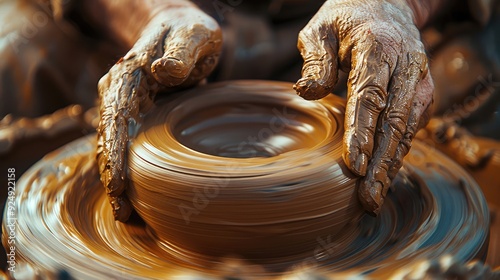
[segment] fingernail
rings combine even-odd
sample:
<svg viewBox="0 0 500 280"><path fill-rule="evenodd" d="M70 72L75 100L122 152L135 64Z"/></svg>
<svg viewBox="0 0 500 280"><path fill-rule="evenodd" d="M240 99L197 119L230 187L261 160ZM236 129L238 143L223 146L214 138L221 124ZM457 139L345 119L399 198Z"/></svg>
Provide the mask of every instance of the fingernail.
<svg viewBox="0 0 500 280"><path fill-rule="evenodd" d="M382 193L382 198L384 198L386 196L389 189L390 188L394 190L394 187L392 185L392 179L388 177L387 177L385 181L384 187L385 186Z"/></svg>
<svg viewBox="0 0 500 280"><path fill-rule="evenodd" d="M302 97L305 98L306 95L307 97L307 93L305 93L309 90L309 86L308 84L310 83L308 79L304 78L301 78L294 84L293 89L296 90L297 94Z"/></svg>
<svg viewBox="0 0 500 280"><path fill-rule="evenodd" d="M178 85L184 81L189 75L192 69L189 67L187 67L185 63L175 58L162 58L157 60L153 63L151 67L151 71L154 77L161 83L168 86L174 86Z"/></svg>
<svg viewBox="0 0 500 280"><path fill-rule="evenodd" d="M116 196L122 194L125 189L125 184L124 180L122 180L114 176L115 177L111 177L107 186L105 186L108 194L111 196Z"/></svg>
<svg viewBox="0 0 500 280"><path fill-rule="evenodd" d="M383 195L382 194L383 190L383 186L381 182L377 181L376 181L370 189L370 195L373 201L377 205L372 205L375 206L374 209L374 210L380 208Z"/></svg>
<svg viewBox="0 0 500 280"><path fill-rule="evenodd" d="M382 194L383 190L383 186L378 180L372 184L362 179L359 191L359 195L360 201L363 207L369 215L373 216L377 216L380 212L384 199Z"/></svg>
<svg viewBox="0 0 500 280"><path fill-rule="evenodd" d="M191 69L188 68L184 62L180 60L175 58L169 57L163 61L163 66L170 76L172 77L181 79L182 78L186 78L189 74Z"/></svg>
<svg viewBox="0 0 500 280"><path fill-rule="evenodd" d="M366 154L362 153L357 156L357 157L353 167L354 167L356 173L360 176L365 176L366 174L368 162L368 157Z"/></svg>
<svg viewBox="0 0 500 280"><path fill-rule="evenodd" d="M309 77L305 76L298 80L294 87L298 95L307 100L317 100L322 98L326 96L331 92L330 88L327 88L319 83L318 81Z"/></svg>
<svg viewBox="0 0 500 280"><path fill-rule="evenodd" d="M115 220L117 220L121 222L126 222L130 216L132 211L131 205L130 205L129 201L125 199L122 197L116 197L111 200L111 203Z"/></svg>

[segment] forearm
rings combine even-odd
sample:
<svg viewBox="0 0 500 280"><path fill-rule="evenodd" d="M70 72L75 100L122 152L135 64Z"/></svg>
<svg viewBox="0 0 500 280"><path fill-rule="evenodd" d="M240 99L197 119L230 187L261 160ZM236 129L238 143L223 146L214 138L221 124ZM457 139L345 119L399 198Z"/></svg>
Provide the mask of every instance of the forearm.
<svg viewBox="0 0 500 280"><path fill-rule="evenodd" d="M83 12L87 17L93 26L99 30L108 38L112 41L123 46L127 49L131 48L138 39L153 17L160 12L169 9L181 7L197 7L191 1L183 0L143 0L139 1L135 0L95 0L93 1L83 1L82 8Z"/></svg>

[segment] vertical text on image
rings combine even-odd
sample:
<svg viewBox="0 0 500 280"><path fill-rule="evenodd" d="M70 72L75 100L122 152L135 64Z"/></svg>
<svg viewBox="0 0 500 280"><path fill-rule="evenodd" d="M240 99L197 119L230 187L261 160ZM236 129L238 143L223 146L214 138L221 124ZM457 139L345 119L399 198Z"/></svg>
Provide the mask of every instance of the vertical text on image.
<svg viewBox="0 0 500 280"><path fill-rule="evenodd" d="M16 201L16 179L15 168L8 168L7 171L7 205L6 209L7 213L6 218L6 233L5 233L8 237L6 248L7 254L7 258L8 270L11 272L15 272L16 264L16 228L17 224Z"/></svg>

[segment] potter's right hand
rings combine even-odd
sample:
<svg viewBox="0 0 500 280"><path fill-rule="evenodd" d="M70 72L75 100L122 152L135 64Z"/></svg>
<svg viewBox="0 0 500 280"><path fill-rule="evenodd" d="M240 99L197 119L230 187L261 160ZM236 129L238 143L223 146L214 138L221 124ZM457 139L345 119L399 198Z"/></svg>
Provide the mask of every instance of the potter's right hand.
<svg viewBox="0 0 500 280"><path fill-rule="evenodd" d="M417 28L414 21L416 14L405 0L331 0L326 2L299 35L298 46L304 59L302 77L295 85L298 94L307 99L319 99L330 93L336 82L339 68L349 73L348 86L348 98L345 117L344 152L344 160L352 172L363 177L360 181L358 193L360 201L369 213L375 214L379 212L391 182L402 165L403 158L408 152L415 133L428 121L429 108L432 101L433 85L428 69L427 57Z"/></svg>
<svg viewBox="0 0 500 280"><path fill-rule="evenodd" d="M98 143L97 158L102 182L107 192L112 208L115 219L121 221L126 221L131 213L131 206L124 192L127 184L126 170L128 141L134 136L137 126L141 121L141 116L153 107L153 98L158 90L172 90L195 85L206 77L214 68L218 60L222 43L221 31L216 21L187 1L177 1L183 5L167 5L153 16L132 48L124 57L119 60L99 82L98 88L100 101L100 122L98 128Z"/></svg>

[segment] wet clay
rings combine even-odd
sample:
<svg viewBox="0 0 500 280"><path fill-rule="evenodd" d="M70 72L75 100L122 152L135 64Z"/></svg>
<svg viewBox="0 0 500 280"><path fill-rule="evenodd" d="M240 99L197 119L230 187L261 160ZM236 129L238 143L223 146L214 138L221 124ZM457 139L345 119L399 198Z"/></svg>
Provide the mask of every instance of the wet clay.
<svg viewBox="0 0 500 280"><path fill-rule="evenodd" d="M253 259L295 256L308 251L314 240L311 236L331 235L333 240L348 222L357 222L363 212L357 198L356 177L350 173L339 156L342 150L342 129L344 112L341 99L332 95L318 102L308 102L293 94L289 83L245 81L209 85L176 95L160 103L146 118L138 135L130 147L128 161L130 182L127 194L137 212L162 240L167 240L172 246L207 255L220 256L231 254Z"/></svg>
<svg viewBox="0 0 500 280"><path fill-rule="evenodd" d="M331 213L336 209L353 218L357 212L347 212L353 191L348 189L353 182L342 169L341 149L337 139L343 134L340 118L345 106L336 98L314 103L301 100L292 92L290 84L251 81L207 88L205 94L184 99L182 94L157 106L162 109L150 117L132 144L129 162L132 185L127 192L141 217L133 215L128 223L115 222L106 194L102 188L95 159L96 136L82 138L46 156L18 181L15 205L17 216L17 231L16 254L20 270L25 263L43 275L64 269L76 278L93 279L133 277L137 279L166 278L183 275L196 275L200 277L231 276L251 276L264 279L275 279L311 267L327 276L336 273L361 273L374 278L386 278L397 270L423 259L435 260L447 254L451 255L459 262L485 258L488 237L489 217L486 202L477 184L463 169L437 151L429 152L428 146L416 141L401 170L394 180L395 191L389 193L378 217L364 216L353 220L340 230L347 219ZM231 142L240 141L246 127L251 135L272 124L274 109L285 118L287 124L281 131L262 140L252 142L241 150ZM178 206L183 204L196 210L186 220ZM250 108L223 105L245 100ZM261 245L267 238L276 239L276 244L267 243L267 248ZM8 233L8 217L3 218L3 231ZM191 98L203 98L203 103L189 104ZM242 89L250 87L255 90L255 96ZM215 130L223 137L209 137ZM227 235L220 229L228 230L235 235ZM215 110L209 110L213 106L222 106ZM254 110L260 114L248 116ZM304 141L303 147L296 145L300 141ZM197 195L202 192L206 200ZM4 234L5 247L8 234Z"/></svg>
<svg viewBox="0 0 500 280"><path fill-rule="evenodd" d="M459 164L472 176L479 185L489 205L492 216L491 221L490 242L488 256L488 264L495 266L500 266L500 214L499 210L500 206L500 183L497 179L500 166L500 142L495 140L476 136L472 134L464 128L459 126L452 120L437 117L432 119L424 129L417 134L417 138L426 143L431 151L436 149L442 152Z"/></svg>

